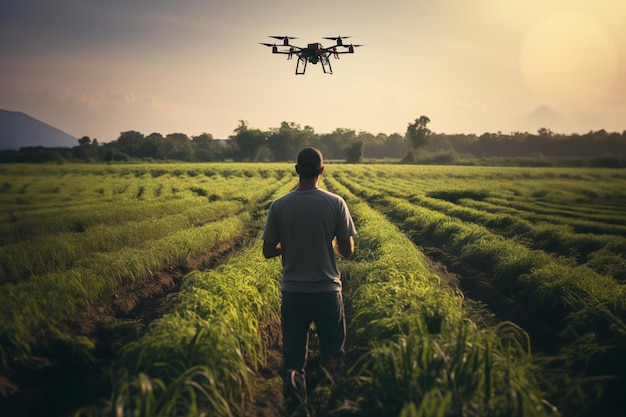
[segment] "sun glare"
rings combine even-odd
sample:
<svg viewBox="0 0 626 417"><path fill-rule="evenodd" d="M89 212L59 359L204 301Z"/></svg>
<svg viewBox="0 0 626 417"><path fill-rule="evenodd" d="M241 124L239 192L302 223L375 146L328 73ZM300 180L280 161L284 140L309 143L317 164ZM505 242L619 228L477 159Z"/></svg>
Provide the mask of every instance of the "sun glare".
<svg viewBox="0 0 626 417"><path fill-rule="evenodd" d="M617 76L617 52L610 34L599 24L584 15L568 13L556 15L539 23L531 29L524 42L521 53L521 69L524 79L533 92L545 103L553 105L589 104L605 97Z"/></svg>

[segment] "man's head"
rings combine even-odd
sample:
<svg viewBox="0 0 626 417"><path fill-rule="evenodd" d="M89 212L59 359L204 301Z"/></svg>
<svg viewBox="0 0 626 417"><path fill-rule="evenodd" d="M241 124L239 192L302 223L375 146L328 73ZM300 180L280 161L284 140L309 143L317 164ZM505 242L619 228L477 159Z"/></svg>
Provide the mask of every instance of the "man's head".
<svg viewBox="0 0 626 417"><path fill-rule="evenodd" d="M303 178L315 178L320 174L324 167L322 154L317 148L309 147L302 150L298 155L297 159L296 172Z"/></svg>

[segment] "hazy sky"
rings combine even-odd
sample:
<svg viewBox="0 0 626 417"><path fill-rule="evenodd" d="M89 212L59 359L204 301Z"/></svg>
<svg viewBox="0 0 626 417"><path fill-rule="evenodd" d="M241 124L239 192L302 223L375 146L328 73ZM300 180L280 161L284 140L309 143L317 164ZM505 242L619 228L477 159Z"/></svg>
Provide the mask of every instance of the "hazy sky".
<svg viewBox="0 0 626 417"><path fill-rule="evenodd" d="M532 132L544 126L560 134L602 129L622 132L626 127L626 0L319 0L315 1L283 0L0 0L0 108L25 112L76 137L87 136L106 143L128 130L165 134L178 132L193 136L207 131L217 138L227 138L243 119L252 127L266 130L285 121L313 127L317 133L328 133L339 127L374 133L405 133L407 125L423 114L431 118L430 129L439 133ZM308 66L306 76L294 75L296 61L276 54L258 42L273 42L267 35L287 35L300 37L292 42L300 47L312 42L331 43L322 37L352 35L347 41L366 45L332 62L334 75L323 75L320 65Z"/></svg>

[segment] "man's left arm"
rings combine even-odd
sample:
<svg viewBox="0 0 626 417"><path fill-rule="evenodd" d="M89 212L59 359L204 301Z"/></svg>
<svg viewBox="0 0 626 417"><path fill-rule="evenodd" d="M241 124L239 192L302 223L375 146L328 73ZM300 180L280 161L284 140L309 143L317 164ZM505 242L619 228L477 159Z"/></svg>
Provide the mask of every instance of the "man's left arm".
<svg viewBox="0 0 626 417"><path fill-rule="evenodd" d="M351 257L354 253L355 248L354 245L354 241L352 236L348 236L347 238L341 238L343 239L336 238L334 244L336 252L343 256L346 259Z"/></svg>
<svg viewBox="0 0 626 417"><path fill-rule="evenodd" d="M340 218L336 232L336 237L334 242L335 250L345 258L349 258L354 254L355 248L354 240L353 236L356 235L356 229L348 207L345 200L341 199Z"/></svg>

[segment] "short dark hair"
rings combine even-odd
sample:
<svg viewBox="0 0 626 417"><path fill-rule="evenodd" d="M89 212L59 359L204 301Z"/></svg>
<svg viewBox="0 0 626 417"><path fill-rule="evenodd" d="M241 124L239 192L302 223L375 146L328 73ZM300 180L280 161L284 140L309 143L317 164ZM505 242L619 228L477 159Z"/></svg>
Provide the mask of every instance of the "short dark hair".
<svg viewBox="0 0 626 417"><path fill-rule="evenodd" d="M296 172L303 178L309 179L317 177L320 173L321 169L306 169L296 166Z"/></svg>
<svg viewBox="0 0 626 417"><path fill-rule="evenodd" d="M317 148L309 147L301 150L297 158L296 172L303 178L313 178L319 175L323 166L323 157L320 151Z"/></svg>

